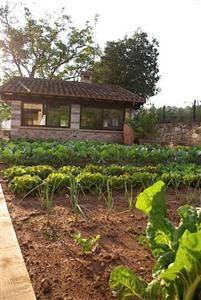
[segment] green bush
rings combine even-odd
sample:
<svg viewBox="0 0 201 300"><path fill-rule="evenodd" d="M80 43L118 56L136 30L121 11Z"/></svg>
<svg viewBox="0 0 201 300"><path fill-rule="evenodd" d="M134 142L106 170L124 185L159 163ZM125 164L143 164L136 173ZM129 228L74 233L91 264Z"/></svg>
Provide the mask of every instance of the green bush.
<svg viewBox="0 0 201 300"><path fill-rule="evenodd" d="M21 176L16 176L9 184L9 189L13 192L18 195L25 195L30 192L32 191L32 194L36 193L37 189L35 188L38 186L42 183L42 181L40 177L35 175L36 176L26 175L28 174Z"/></svg>

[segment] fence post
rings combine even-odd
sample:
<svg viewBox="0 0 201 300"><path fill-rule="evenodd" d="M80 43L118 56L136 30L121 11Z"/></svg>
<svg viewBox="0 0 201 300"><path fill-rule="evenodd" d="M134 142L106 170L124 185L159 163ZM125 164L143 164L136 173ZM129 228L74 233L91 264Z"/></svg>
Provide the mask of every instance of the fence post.
<svg viewBox="0 0 201 300"><path fill-rule="evenodd" d="M163 107L163 123L165 123L165 104Z"/></svg>
<svg viewBox="0 0 201 300"><path fill-rule="evenodd" d="M196 100L194 100L193 107L193 122L195 122L196 116Z"/></svg>

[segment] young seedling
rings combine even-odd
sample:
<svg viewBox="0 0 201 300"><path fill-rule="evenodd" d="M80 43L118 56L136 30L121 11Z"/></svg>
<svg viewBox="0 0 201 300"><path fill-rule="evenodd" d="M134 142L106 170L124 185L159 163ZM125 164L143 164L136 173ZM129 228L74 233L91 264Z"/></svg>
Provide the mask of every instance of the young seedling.
<svg viewBox="0 0 201 300"><path fill-rule="evenodd" d="M113 208L114 204L114 199L112 194L111 179L108 179L106 183L107 193L106 197L105 199L108 212L107 213L106 219L109 220L109 217Z"/></svg>
<svg viewBox="0 0 201 300"><path fill-rule="evenodd" d="M38 192L40 200L42 204L47 210L47 224L50 225L51 221L51 219L52 211L54 202L54 198L55 188L57 187L50 188L50 186L49 185L44 183L45 184L40 185L38 189Z"/></svg>
<svg viewBox="0 0 201 300"><path fill-rule="evenodd" d="M70 194L70 199L73 210L75 214L75 221L76 223L78 219L78 215L81 214L86 221L86 217L79 203L79 194L80 188L79 184L76 180L75 176L71 175L69 181L69 185L68 189Z"/></svg>
<svg viewBox="0 0 201 300"><path fill-rule="evenodd" d="M83 253L87 253L95 250L98 244L98 240L100 239L100 235L91 236L88 238L83 238L80 232L79 232L73 235L74 242L82 247L82 251Z"/></svg>
<svg viewBox="0 0 201 300"><path fill-rule="evenodd" d="M125 181L124 189L125 193L125 198L128 204L129 212L131 213L133 209L134 205L133 192L132 182L131 184L130 182L130 191L128 188L127 182Z"/></svg>

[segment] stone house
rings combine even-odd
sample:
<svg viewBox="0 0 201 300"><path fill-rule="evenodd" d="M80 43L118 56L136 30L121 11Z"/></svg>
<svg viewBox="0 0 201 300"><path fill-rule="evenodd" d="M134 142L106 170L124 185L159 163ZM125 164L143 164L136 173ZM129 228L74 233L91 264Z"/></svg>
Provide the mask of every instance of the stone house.
<svg viewBox="0 0 201 300"><path fill-rule="evenodd" d="M49 139L62 140L83 139L114 142L122 142L123 138L123 126L125 119L130 118L134 110L140 107L146 100L125 89L115 85L99 85L90 82L90 77L87 72L83 72L80 82L20 77L15 77L9 80L0 87L0 99L11 104L11 138Z"/></svg>

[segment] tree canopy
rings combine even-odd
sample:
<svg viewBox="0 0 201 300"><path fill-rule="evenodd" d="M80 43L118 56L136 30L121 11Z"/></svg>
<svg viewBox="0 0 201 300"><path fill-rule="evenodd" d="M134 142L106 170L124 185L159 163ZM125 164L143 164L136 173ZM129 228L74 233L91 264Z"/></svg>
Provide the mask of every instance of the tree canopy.
<svg viewBox="0 0 201 300"><path fill-rule="evenodd" d="M158 50L159 45L156 39L149 39L147 33L144 32L138 29L133 36L124 38L116 42L114 41L108 41L107 43L100 61L95 63L93 70L93 76L94 81L100 83L117 84L145 98L155 95L159 90L156 85L159 79L158 58L159 53Z"/></svg>
<svg viewBox="0 0 201 300"><path fill-rule="evenodd" d="M38 77L42 78L75 79L79 77L80 71L90 68L94 61L95 57L98 52L98 48L94 41L93 34L93 29L96 22L96 18L93 26L88 20L81 29L74 26L69 15L65 14L64 9L57 15L46 15L40 19L34 18L28 7L22 7L23 13L20 18L20 23L15 15L16 6L12 9L10 3L0 7L0 49L3 53L3 57L1 63L3 70L4 77L19 76Z"/></svg>

